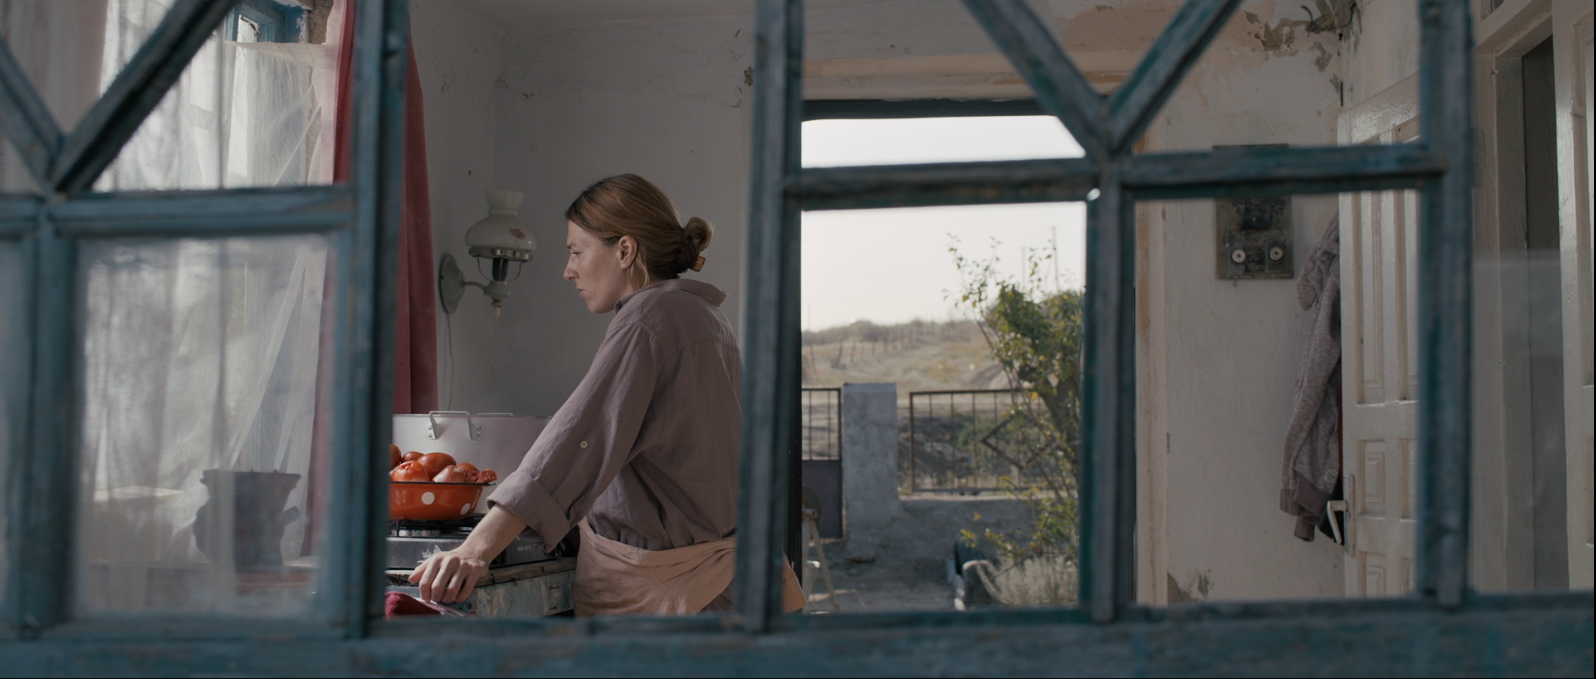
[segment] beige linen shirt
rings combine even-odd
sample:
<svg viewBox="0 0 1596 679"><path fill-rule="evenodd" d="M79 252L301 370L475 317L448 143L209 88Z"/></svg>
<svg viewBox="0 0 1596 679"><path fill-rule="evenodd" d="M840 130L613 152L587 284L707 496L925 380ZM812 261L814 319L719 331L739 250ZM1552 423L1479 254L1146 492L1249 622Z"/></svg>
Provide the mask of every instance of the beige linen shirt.
<svg viewBox="0 0 1596 679"><path fill-rule="evenodd" d="M488 499L490 506L502 506L523 521L549 545L557 544L584 517L599 536L646 550L672 549L730 537L735 531L741 359L735 334L719 307L726 293L701 281L675 279L654 284L620 299L617 311L586 377L545 428L516 471L506 477Z"/></svg>

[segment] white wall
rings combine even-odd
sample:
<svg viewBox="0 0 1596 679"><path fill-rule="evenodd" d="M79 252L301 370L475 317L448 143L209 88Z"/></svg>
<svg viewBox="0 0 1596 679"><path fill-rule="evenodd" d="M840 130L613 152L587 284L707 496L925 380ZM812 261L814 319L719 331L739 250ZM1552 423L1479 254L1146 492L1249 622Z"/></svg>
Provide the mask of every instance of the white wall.
<svg viewBox="0 0 1596 679"><path fill-rule="evenodd" d="M412 3L412 37L424 100L435 260L451 252L473 279L482 280L475 272L474 260L464 254L463 233L473 223L487 214L483 191L499 187L494 166L497 135L494 125L498 96L495 81L504 64L503 29L470 14L452 10L445 1L423 0ZM511 406L494 407L493 403L476 397L483 382L493 378L492 363L476 359L489 350L488 342L503 329L493 327L487 299L470 288L452 323L454 367L450 365L447 318L439 308L440 408L507 412ZM455 371L453 408L448 407L450 370ZM516 297L506 303L506 312L514 314L524 300Z"/></svg>
<svg viewBox="0 0 1596 679"><path fill-rule="evenodd" d="M1141 420L1138 428L1142 472L1139 589L1143 601L1275 599L1342 595L1341 549L1322 536L1308 544L1293 537L1294 519L1279 509L1283 439L1290 417L1298 365L1310 314L1298 308L1295 280L1221 281L1215 277L1215 208L1212 200L1156 202L1146 205L1140 317ZM1280 143L1295 145L1334 145L1340 48L1333 35L1306 33L1298 3L1247 2L1149 129L1146 150L1204 150L1216 145ZM1336 210L1334 197L1293 198L1294 253L1298 272Z"/></svg>
<svg viewBox="0 0 1596 679"><path fill-rule="evenodd" d="M557 410L585 373L611 317L591 314L562 275L565 251L564 209L589 183L606 176L634 171L664 188L683 215L707 218L716 228L703 273L687 273L729 292L723 309L735 326L741 320L749 96L744 71L751 66L752 15L699 16L690 18L523 25L471 14L455 3L417 1L413 27L427 100L435 242L439 254L452 251L473 278L474 261L464 254L463 232L486 212L480 191L491 186L526 192L520 216L531 226L540 249L513 287L500 321L493 322L487 299L470 290L453 320L455 376L453 409L547 415ZM449 386L446 328L439 328L444 400Z"/></svg>

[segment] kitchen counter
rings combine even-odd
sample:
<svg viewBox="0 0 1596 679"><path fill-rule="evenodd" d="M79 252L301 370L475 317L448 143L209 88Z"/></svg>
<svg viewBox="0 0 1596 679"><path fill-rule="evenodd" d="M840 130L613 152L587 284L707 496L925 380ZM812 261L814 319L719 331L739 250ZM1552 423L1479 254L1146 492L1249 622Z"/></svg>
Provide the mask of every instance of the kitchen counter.
<svg viewBox="0 0 1596 679"><path fill-rule="evenodd" d="M576 559L571 556L524 564L494 568L477 582L476 588L466 601L452 606L462 611L492 618L537 617L561 614L573 610L572 591ZM419 589L407 581L413 570L390 569L386 571L389 583L388 589L419 597Z"/></svg>

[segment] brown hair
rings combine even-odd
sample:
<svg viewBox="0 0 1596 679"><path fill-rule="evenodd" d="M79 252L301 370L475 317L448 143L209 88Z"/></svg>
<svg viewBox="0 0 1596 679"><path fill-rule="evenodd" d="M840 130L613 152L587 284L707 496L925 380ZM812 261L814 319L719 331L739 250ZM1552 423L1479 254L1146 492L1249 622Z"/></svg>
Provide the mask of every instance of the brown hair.
<svg viewBox="0 0 1596 679"><path fill-rule="evenodd" d="M709 222L699 217L691 217L684 226L674 205L661 189L636 174L624 174L603 179L586 188L565 211L566 219L605 241L611 247L623 236L632 236L638 247L636 262L630 273L634 284L640 287L656 281L674 279L687 269L700 270L705 262L700 253L707 248L712 238L713 229Z"/></svg>

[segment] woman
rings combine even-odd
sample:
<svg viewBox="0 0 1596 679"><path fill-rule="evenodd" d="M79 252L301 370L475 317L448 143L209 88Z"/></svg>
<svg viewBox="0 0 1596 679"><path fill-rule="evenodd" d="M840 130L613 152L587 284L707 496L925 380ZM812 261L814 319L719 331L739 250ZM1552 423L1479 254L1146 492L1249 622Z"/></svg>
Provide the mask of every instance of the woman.
<svg viewBox="0 0 1596 679"><path fill-rule="evenodd" d="M431 556L410 576L425 600L456 602L467 598L491 560L526 528L553 546L575 526L582 532L573 593L579 616L614 614L672 615L731 609L730 587L734 571L740 371L740 355L734 331L718 308L726 294L706 283L678 278L686 269L700 270L713 232L709 223L695 216L682 227L673 204L657 186L629 173L599 181L582 192L566 211L569 257L564 273L593 313L616 313L587 375L534 444L519 469L505 478L488 500L489 512L459 548ZM801 608L804 601L789 570L784 598L789 611Z"/></svg>

